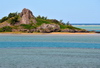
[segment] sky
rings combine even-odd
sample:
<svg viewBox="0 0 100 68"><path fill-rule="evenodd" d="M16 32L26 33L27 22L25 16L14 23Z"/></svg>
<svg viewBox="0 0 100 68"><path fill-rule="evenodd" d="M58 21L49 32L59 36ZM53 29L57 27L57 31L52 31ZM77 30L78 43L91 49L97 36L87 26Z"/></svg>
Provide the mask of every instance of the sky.
<svg viewBox="0 0 100 68"><path fill-rule="evenodd" d="M64 20L62 21L65 23L69 22L68 21L73 24L74 23L80 23L78 24L85 23L99 23L100 25L100 0L1 0L0 3L0 20L3 17L8 15L9 13L14 12L21 12L23 8L25 8L30 9L33 13L34 16L39 16L37 15L46 16L50 19Z"/></svg>

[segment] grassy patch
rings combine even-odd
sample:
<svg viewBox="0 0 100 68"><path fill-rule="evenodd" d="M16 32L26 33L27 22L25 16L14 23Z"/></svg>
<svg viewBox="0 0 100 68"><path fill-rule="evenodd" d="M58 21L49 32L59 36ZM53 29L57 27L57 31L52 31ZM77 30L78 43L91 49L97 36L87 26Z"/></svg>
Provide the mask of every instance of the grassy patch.
<svg viewBox="0 0 100 68"><path fill-rule="evenodd" d="M65 26L70 29L74 29L81 30L81 29L76 27L70 26Z"/></svg>
<svg viewBox="0 0 100 68"><path fill-rule="evenodd" d="M38 22L35 24L39 26L43 24L44 23L48 24L52 23L48 21L43 19L38 19L37 17L36 21Z"/></svg>
<svg viewBox="0 0 100 68"><path fill-rule="evenodd" d="M66 29L66 26L64 25L60 25L61 30L62 29Z"/></svg>
<svg viewBox="0 0 100 68"><path fill-rule="evenodd" d="M34 29L38 26L31 24L23 24L19 25L21 26L25 29Z"/></svg>

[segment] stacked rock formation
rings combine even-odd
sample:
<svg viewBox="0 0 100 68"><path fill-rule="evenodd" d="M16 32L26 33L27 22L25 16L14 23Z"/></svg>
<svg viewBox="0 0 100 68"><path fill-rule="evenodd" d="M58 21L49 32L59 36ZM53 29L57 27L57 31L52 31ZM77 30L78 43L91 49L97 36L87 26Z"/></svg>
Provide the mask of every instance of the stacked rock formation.
<svg viewBox="0 0 100 68"><path fill-rule="evenodd" d="M24 8L20 14L21 20L20 19L20 24L28 24L33 23L37 23L37 22L34 15L33 14L29 9Z"/></svg>

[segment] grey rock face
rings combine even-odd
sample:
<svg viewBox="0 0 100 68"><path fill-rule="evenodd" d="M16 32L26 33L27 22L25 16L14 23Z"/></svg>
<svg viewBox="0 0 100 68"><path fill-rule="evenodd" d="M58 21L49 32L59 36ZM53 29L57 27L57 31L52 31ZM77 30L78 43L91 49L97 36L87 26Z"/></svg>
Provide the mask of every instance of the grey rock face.
<svg viewBox="0 0 100 68"><path fill-rule="evenodd" d="M61 32L74 32L72 33L77 32L89 32L85 30L81 30L73 29L62 29Z"/></svg>
<svg viewBox="0 0 100 68"><path fill-rule="evenodd" d="M38 31L44 33L56 32L60 31L60 26L56 24L42 24L41 26L37 28Z"/></svg>
<svg viewBox="0 0 100 68"><path fill-rule="evenodd" d="M37 22L34 15L32 13L29 9L24 8L21 13L20 15L21 19L20 23L23 24L24 24L37 23Z"/></svg>

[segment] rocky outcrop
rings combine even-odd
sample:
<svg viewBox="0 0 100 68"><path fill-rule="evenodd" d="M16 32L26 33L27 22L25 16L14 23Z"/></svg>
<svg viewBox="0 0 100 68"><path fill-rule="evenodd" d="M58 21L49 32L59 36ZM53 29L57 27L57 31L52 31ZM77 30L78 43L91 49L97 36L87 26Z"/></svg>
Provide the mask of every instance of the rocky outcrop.
<svg viewBox="0 0 100 68"><path fill-rule="evenodd" d="M37 28L37 31L40 32L45 33L56 32L60 31L60 26L56 24L42 24L41 26Z"/></svg>
<svg viewBox="0 0 100 68"><path fill-rule="evenodd" d="M81 30L75 29L74 29L62 29L61 32L73 32L71 33L80 32L84 32L82 33L87 32L89 31L82 29Z"/></svg>
<svg viewBox="0 0 100 68"><path fill-rule="evenodd" d="M24 8L20 14L21 20L20 19L20 24L28 24L33 23L37 23L37 22L34 15L33 14L29 9Z"/></svg>

